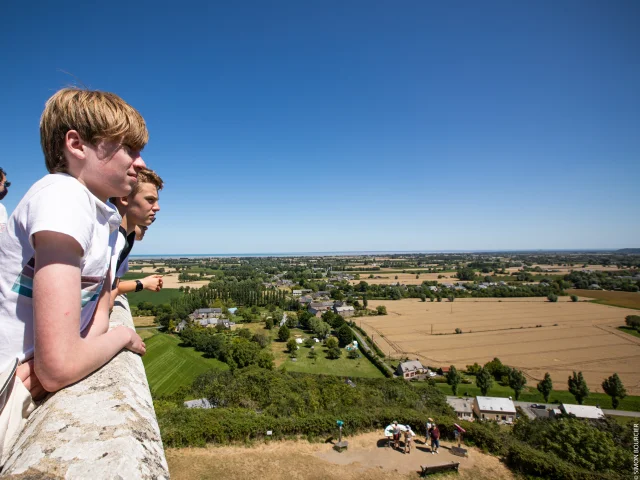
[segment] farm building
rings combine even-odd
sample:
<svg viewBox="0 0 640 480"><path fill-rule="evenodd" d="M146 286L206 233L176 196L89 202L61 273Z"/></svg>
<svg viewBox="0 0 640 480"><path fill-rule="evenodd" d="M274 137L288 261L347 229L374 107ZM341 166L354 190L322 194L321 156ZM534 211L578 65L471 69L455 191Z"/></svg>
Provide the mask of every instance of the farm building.
<svg viewBox="0 0 640 480"><path fill-rule="evenodd" d="M478 419L485 420L493 420L501 422L511 423L515 420L516 412L515 406L512 400L508 398L488 397L478 396L474 398L473 409L474 413Z"/></svg>
<svg viewBox="0 0 640 480"><path fill-rule="evenodd" d="M568 404L562 404L559 409L561 413L569 415L573 415L578 418L589 419L604 419L605 417L604 413L599 407L582 405Z"/></svg>
<svg viewBox="0 0 640 480"><path fill-rule="evenodd" d="M467 398L454 398L448 397L447 402L454 410L459 420L474 421L473 412L473 399Z"/></svg>
<svg viewBox="0 0 640 480"><path fill-rule="evenodd" d="M331 308L333 304L332 302L320 302L318 303L311 303L308 310L309 312L317 317L319 317L325 312L331 309ZM325 305L325 303L330 303L330 305Z"/></svg>
<svg viewBox="0 0 640 480"><path fill-rule="evenodd" d="M195 319L213 318L218 317L222 315L222 308L200 308L202 309L197 309L188 317Z"/></svg>
<svg viewBox="0 0 640 480"><path fill-rule="evenodd" d="M340 315L345 318L353 316L355 312L354 306L346 305L347 304L340 306L335 306L334 308L334 312L339 315Z"/></svg>
<svg viewBox="0 0 640 480"><path fill-rule="evenodd" d="M192 400L184 402L184 406L187 408L201 408L208 409L213 408L213 406L209 401L209 400L205 398L201 398L201 399Z"/></svg>
<svg viewBox="0 0 640 480"><path fill-rule="evenodd" d="M414 361L409 361L401 363L397 366L396 374L406 379L410 379L415 377L418 375L428 374L428 370L422 365L420 361L416 360Z"/></svg>

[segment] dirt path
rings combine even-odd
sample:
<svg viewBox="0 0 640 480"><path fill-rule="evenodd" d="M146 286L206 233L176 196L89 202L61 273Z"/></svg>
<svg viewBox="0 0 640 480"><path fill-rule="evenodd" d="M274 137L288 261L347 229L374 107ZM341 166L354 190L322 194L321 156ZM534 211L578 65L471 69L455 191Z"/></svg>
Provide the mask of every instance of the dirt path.
<svg viewBox="0 0 640 480"><path fill-rule="evenodd" d="M428 447L419 438L411 454L404 454L387 447L381 432L373 432L348 438L350 448L341 454L332 449L332 444L311 443L304 441L284 441L258 445L254 447L220 447L169 449L166 452L172 479L181 480L220 478L227 480L254 478L278 480L284 478L290 479L331 480L390 480L419 478L420 465L430 465L455 461L461 463L459 479L468 480L509 480L514 478L510 471L496 458L471 448L469 458L462 458L451 455L446 447L452 444L443 441L439 455L430 454Z"/></svg>

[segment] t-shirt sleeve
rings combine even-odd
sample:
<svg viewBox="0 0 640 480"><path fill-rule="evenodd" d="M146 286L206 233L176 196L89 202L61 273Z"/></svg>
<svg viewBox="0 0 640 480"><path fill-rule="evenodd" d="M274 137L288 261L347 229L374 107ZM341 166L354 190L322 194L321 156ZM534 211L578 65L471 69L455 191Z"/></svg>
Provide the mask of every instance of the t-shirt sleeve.
<svg viewBox="0 0 640 480"><path fill-rule="evenodd" d="M4 231L6 228L7 221L8 221L6 208L1 204L0 205L0 232Z"/></svg>
<svg viewBox="0 0 640 480"><path fill-rule="evenodd" d="M26 217L25 228L30 242L33 246L33 234L44 231L50 231L65 234L75 239L81 247L84 254L89 249L96 220L93 203L87 192L79 185L68 182L59 182L45 187L30 199Z"/></svg>

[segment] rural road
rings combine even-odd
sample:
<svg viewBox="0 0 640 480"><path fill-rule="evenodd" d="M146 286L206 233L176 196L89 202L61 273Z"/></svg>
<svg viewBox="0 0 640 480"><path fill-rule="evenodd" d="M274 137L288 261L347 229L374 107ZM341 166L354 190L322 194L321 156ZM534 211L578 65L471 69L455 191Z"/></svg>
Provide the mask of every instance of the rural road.
<svg viewBox="0 0 640 480"><path fill-rule="evenodd" d="M376 356L376 353L371 350L371 349L365 340L361 335L356 329L350 327L352 331L356 338L357 338L359 347L363 348L364 349L373 356ZM393 374L394 372L385 362L384 364L389 371Z"/></svg>

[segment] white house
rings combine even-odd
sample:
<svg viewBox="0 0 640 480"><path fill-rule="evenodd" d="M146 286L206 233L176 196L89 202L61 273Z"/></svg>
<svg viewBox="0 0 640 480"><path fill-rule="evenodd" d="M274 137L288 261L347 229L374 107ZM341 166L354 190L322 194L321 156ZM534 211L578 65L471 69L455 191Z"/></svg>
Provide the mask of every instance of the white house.
<svg viewBox="0 0 640 480"><path fill-rule="evenodd" d="M423 367L420 361L416 360L414 361L409 361L401 363L397 366L396 374L406 379L410 379L418 375L425 374L427 373L427 369Z"/></svg>
<svg viewBox="0 0 640 480"><path fill-rule="evenodd" d="M605 415L599 407L582 405L568 404L561 404L560 409L561 413L572 415L578 418L591 419L604 419Z"/></svg>
<svg viewBox="0 0 640 480"><path fill-rule="evenodd" d="M345 305L338 306L334 306L334 312L339 315L340 315L345 318L353 316L355 312L355 308L353 306L344 304Z"/></svg>
<svg viewBox="0 0 640 480"><path fill-rule="evenodd" d="M516 409L512 400L508 398L476 396L473 405L473 410L476 417L482 420L493 420L501 422L511 423L515 420L516 414Z"/></svg>
<svg viewBox="0 0 640 480"><path fill-rule="evenodd" d="M473 421L473 399L469 398L458 398L448 397L447 402L454 410L459 420Z"/></svg>

